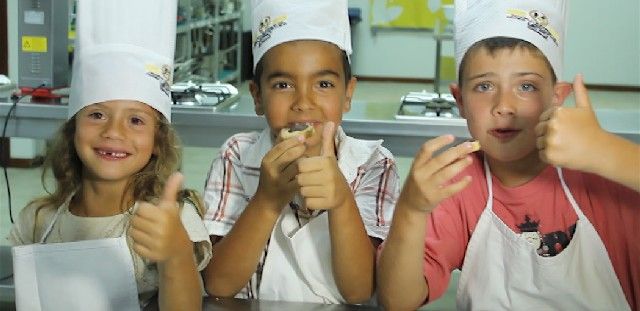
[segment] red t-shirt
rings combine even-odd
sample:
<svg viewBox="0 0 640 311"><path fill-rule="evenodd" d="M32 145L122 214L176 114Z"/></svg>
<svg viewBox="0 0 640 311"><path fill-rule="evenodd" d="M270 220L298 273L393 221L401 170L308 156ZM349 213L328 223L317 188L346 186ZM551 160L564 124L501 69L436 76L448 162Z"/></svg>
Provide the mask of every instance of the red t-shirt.
<svg viewBox="0 0 640 311"><path fill-rule="evenodd" d="M605 246L616 274L632 310L640 309L640 239L636 238L640 229L640 193L596 175L563 169L564 178L579 207L594 226ZM427 227L425 240L424 273L429 285L429 300L433 301L442 295L447 288L452 270L462 268L467 245L481 214L485 208L488 195L485 173L481 156L476 156L473 163L456 178L469 175L474 179L471 184L458 194L442 202L427 218ZM515 232L540 232L542 242L538 252L541 256L553 256L566 248L575 230L577 216L565 195L555 168L549 165L534 179L523 185L511 188L506 187L492 175L494 194L493 211Z"/></svg>

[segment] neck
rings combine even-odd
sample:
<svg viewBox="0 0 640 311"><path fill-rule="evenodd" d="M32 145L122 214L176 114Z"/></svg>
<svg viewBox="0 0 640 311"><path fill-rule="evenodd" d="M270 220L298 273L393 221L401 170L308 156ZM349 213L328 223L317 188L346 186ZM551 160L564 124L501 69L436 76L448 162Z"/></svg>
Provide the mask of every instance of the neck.
<svg viewBox="0 0 640 311"><path fill-rule="evenodd" d="M79 216L92 217L104 217L117 215L123 213L130 206L134 203L132 189L127 189L127 181L109 182L111 181L98 181L85 179L82 183L81 187L72 200L70 204L70 210L75 214Z"/></svg>
<svg viewBox="0 0 640 311"><path fill-rule="evenodd" d="M499 161L488 156L487 159L492 175L496 176L505 187L516 187L524 184L530 181L538 175L543 170L547 167L547 164L540 160L537 150L534 150L531 154L519 160L506 162Z"/></svg>

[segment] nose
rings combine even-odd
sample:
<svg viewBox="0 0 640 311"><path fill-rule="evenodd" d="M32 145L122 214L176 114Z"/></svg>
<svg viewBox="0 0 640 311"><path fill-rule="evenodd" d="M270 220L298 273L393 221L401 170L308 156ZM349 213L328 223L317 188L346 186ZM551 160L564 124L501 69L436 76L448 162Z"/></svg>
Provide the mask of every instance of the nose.
<svg viewBox="0 0 640 311"><path fill-rule="evenodd" d="M313 95L313 91L310 89L305 87L303 88L298 88L296 91L293 108L294 111L304 111L312 109L315 105L315 101Z"/></svg>
<svg viewBox="0 0 640 311"><path fill-rule="evenodd" d="M505 117L515 115L516 111L517 103L517 98L515 94L506 88L502 88L497 94L495 100L494 106L492 111L493 115Z"/></svg>
<svg viewBox="0 0 640 311"><path fill-rule="evenodd" d="M112 139L121 139L124 135L124 124L117 119L118 118L109 118L105 124L103 129L102 136L102 137Z"/></svg>

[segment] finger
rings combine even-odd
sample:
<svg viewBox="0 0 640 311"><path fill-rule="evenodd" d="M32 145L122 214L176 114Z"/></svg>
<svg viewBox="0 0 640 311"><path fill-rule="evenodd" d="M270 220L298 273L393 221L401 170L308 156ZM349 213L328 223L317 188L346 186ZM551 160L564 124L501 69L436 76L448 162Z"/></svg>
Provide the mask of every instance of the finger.
<svg viewBox="0 0 640 311"><path fill-rule="evenodd" d="M158 209L153 206L148 208L148 212L141 214L137 214L132 218L131 223L131 227L144 232L150 233L154 232L156 227L157 227L154 215L153 213L149 213L155 211L157 215ZM137 209L140 211L141 208Z"/></svg>
<svg viewBox="0 0 640 311"><path fill-rule="evenodd" d="M546 121L550 120L553 116L558 107L553 107L546 110L540 115L539 120L540 121Z"/></svg>
<svg viewBox="0 0 640 311"><path fill-rule="evenodd" d="M462 190L468 186L472 180L471 176L466 176L459 181L451 184L440 189L439 195L440 197L438 201L441 201L450 197L454 195Z"/></svg>
<svg viewBox="0 0 640 311"><path fill-rule="evenodd" d="M148 233L133 227L131 227L129 231L129 234L135 243L146 247L147 248L152 248L152 247L156 241L156 240L153 236Z"/></svg>
<svg viewBox="0 0 640 311"><path fill-rule="evenodd" d="M470 142L463 142L463 143L448 149L442 152L442 153L435 157L425 165L423 167L423 173L427 176L431 176L445 167L459 160L464 158L471 153L475 151L473 144Z"/></svg>
<svg viewBox="0 0 640 311"><path fill-rule="evenodd" d="M137 254L146 259L152 261L157 261L158 259L151 250L147 247L143 245L137 243L133 243L132 247Z"/></svg>
<svg viewBox="0 0 640 311"><path fill-rule="evenodd" d="M298 183L301 187L308 186L322 185L326 183L328 178L326 178L327 174L323 171L314 171L316 172L301 173L296 176L296 179Z"/></svg>
<svg viewBox="0 0 640 311"><path fill-rule="evenodd" d="M413 166L421 166L425 164L433 155L433 153L447 145L452 143L455 139L453 135L447 134L448 135L443 135L430 140L424 143L421 148L414 161Z"/></svg>
<svg viewBox="0 0 640 311"><path fill-rule="evenodd" d="M446 185L453 178L458 175L468 166L473 162L472 156L466 156L465 158L459 159L451 164L444 167L433 175L432 179L435 184L440 187Z"/></svg>
<svg viewBox="0 0 640 311"><path fill-rule="evenodd" d="M322 186L302 186L300 189L300 193L302 197L309 198L319 198L326 197L326 188Z"/></svg>
<svg viewBox="0 0 640 311"><path fill-rule="evenodd" d="M326 198L305 198L304 201L304 206L309 209L314 210L323 210L328 208L329 206Z"/></svg>
<svg viewBox="0 0 640 311"><path fill-rule="evenodd" d="M277 158L273 161L278 172L282 172L290 166L296 166L294 162L296 160L303 156L306 149L305 145L301 144L287 150L283 153Z"/></svg>
<svg viewBox="0 0 640 311"><path fill-rule="evenodd" d="M578 74L574 80L573 87L575 95L575 103L576 107L583 108L587 108L591 109L591 105L586 86L584 85L583 74Z"/></svg>
<svg viewBox="0 0 640 311"><path fill-rule="evenodd" d="M280 157L284 153L288 150L292 148L299 147L297 146L303 145L304 140L304 136L299 136L295 139L288 139L281 142L277 144L264 156L263 161L268 163L274 161Z"/></svg>
<svg viewBox="0 0 640 311"><path fill-rule="evenodd" d="M299 172L302 173L317 171L324 169L326 166L327 159L322 157L311 157L307 158L302 158L297 161L296 164L297 167Z"/></svg>
<svg viewBox="0 0 640 311"><path fill-rule="evenodd" d="M537 137L540 137L545 135L547 131L547 129L548 121L542 121L538 123L534 129L534 131Z"/></svg>
<svg viewBox="0 0 640 311"><path fill-rule="evenodd" d="M321 156L331 156L335 157L335 137L336 127L335 122L329 121L324 123L322 137L322 143Z"/></svg>
<svg viewBox="0 0 640 311"><path fill-rule="evenodd" d="M182 186L182 184L184 177L180 172L174 172L168 179L165 184L163 192L161 196L161 200L159 205L160 207L173 208L177 207L177 198Z"/></svg>
<svg viewBox="0 0 640 311"><path fill-rule="evenodd" d="M543 150L546 148L546 138L544 137L538 137L536 140L536 147L537 149L542 151Z"/></svg>

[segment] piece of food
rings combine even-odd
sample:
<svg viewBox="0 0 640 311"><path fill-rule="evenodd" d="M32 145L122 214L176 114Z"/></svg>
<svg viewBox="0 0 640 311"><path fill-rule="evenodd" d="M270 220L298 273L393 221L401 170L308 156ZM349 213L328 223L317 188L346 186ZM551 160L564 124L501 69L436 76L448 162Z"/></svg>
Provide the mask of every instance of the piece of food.
<svg viewBox="0 0 640 311"><path fill-rule="evenodd" d="M481 148L479 141L475 140L476 141L471 141L472 147L473 152L480 150L480 146Z"/></svg>
<svg viewBox="0 0 640 311"><path fill-rule="evenodd" d="M311 137L315 132L314 128L311 124L307 123L294 123L291 127L287 128L282 128L279 134L279 137L284 140L292 137L303 136L307 138Z"/></svg>

